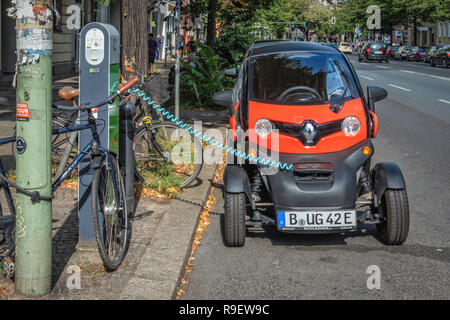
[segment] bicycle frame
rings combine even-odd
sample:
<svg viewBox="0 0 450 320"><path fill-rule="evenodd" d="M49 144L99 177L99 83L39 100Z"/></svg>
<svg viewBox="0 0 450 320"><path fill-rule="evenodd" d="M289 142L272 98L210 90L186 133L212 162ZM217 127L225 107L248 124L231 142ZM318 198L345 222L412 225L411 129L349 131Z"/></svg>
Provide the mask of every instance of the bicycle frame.
<svg viewBox="0 0 450 320"><path fill-rule="evenodd" d="M52 192L56 191L61 185L71 174L75 169L79 163L83 161L89 154L92 154L92 146L95 145L98 149L99 153L109 154L109 151L101 146L100 139L98 134L96 125L95 121L92 117L91 111L88 112L89 118L89 124L85 125L73 126L69 126L65 128L53 129L52 131L52 135L57 135L81 131L84 130L91 130L93 138L90 142L81 152L74 160L63 172L59 178L53 183L52 188ZM0 145L16 142L17 138L15 137L10 137L8 138L0 139ZM7 195L11 195L9 187L4 181L0 181L2 186L7 194ZM5 174L2 162L0 159L0 173ZM112 175L114 184L117 184L117 182L114 175ZM15 214L15 209L10 208L11 212ZM10 203L8 199L8 205Z"/></svg>

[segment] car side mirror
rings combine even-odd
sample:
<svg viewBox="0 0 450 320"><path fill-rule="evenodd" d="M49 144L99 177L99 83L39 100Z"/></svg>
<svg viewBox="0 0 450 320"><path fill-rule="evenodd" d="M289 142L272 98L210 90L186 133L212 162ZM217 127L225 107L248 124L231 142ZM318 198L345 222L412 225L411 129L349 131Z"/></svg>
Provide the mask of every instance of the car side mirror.
<svg viewBox="0 0 450 320"><path fill-rule="evenodd" d="M225 90L214 95L213 98L214 103L220 106L226 107L229 111L230 115L234 115L233 96L233 91L231 90Z"/></svg>
<svg viewBox="0 0 450 320"><path fill-rule="evenodd" d="M233 78L237 77L237 69L235 68L231 68L226 70L225 69L224 74L227 76L233 77Z"/></svg>
<svg viewBox="0 0 450 320"><path fill-rule="evenodd" d="M369 109L372 111L375 111L375 102L378 102L384 99L388 96L388 92L384 89L379 87L372 86L368 86L367 89L367 97L369 105Z"/></svg>

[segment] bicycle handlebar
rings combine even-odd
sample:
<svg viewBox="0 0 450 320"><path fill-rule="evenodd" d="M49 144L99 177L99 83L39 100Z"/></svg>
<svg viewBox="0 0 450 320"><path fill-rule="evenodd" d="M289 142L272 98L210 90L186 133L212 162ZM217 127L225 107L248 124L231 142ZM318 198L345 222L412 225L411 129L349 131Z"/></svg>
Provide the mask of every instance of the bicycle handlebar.
<svg viewBox="0 0 450 320"><path fill-rule="evenodd" d="M115 99L122 94L124 94L128 92L133 86L139 82L140 82L139 78L135 76L136 77L133 77L122 87L114 94L106 99L106 100L96 104L92 105L86 104L88 105L72 106L67 106L53 105L53 107L59 110L66 111L78 111L85 112L85 111L101 107L108 104L112 104L114 100Z"/></svg>

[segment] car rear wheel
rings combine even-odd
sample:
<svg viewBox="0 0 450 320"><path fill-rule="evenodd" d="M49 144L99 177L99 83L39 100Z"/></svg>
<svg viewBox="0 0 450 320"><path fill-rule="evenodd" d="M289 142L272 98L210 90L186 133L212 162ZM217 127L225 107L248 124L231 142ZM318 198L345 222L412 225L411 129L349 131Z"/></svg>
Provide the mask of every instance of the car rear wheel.
<svg viewBox="0 0 450 320"><path fill-rule="evenodd" d="M246 224L245 220L246 216L246 198L244 193L238 193L234 194L225 192L225 204L224 223L223 227L224 237L224 242L226 246L231 247L243 247L245 243L246 233Z"/></svg>
<svg viewBox="0 0 450 320"><path fill-rule="evenodd" d="M431 67L435 67L435 63L433 59L434 58L431 58L430 63Z"/></svg>
<svg viewBox="0 0 450 320"><path fill-rule="evenodd" d="M398 190L386 190L381 199L379 210L383 220L383 222L377 225L377 235L384 244L389 245L401 245L406 241L409 230L409 205L406 189Z"/></svg>

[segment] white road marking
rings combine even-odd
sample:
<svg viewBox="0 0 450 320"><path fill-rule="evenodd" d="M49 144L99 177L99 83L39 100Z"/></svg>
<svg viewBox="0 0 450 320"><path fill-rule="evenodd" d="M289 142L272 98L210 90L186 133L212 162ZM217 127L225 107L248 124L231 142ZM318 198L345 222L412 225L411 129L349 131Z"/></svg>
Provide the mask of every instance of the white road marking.
<svg viewBox="0 0 450 320"><path fill-rule="evenodd" d="M378 68L387 69L391 69L389 67L381 66L375 66Z"/></svg>
<svg viewBox="0 0 450 320"><path fill-rule="evenodd" d="M450 104L450 101L442 100L444 99L439 99L438 101L445 103Z"/></svg>
<svg viewBox="0 0 450 320"><path fill-rule="evenodd" d="M368 80L372 81L375 79L369 78L371 77L361 76L360 74L360 77Z"/></svg>
<svg viewBox="0 0 450 320"><path fill-rule="evenodd" d="M409 89L398 86L391 84L389 84L389 86L403 90L409 92L411 92L411 90L409 90Z"/></svg>
<svg viewBox="0 0 450 320"><path fill-rule="evenodd" d="M428 74L420 72L416 72L407 70L400 69L399 71L408 73L415 74L419 75L426 76L434 78L441 80L445 80L450 81L450 78L444 77L433 75Z"/></svg>
<svg viewBox="0 0 450 320"><path fill-rule="evenodd" d="M435 78L437 79L450 81L450 78L442 77L433 75L423 74L421 75L424 75Z"/></svg>
<svg viewBox="0 0 450 320"><path fill-rule="evenodd" d="M413 74L416 74L418 72L406 70L399 70L399 71Z"/></svg>

